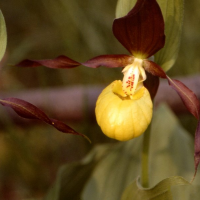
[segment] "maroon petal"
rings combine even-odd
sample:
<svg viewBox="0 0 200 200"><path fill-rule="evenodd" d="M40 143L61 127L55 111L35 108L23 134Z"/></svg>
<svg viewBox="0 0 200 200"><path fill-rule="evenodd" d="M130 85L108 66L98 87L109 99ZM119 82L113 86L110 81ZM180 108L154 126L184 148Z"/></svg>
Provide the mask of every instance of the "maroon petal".
<svg viewBox="0 0 200 200"><path fill-rule="evenodd" d="M115 36L124 47L133 55L138 58L147 58L153 55L164 46L165 41L164 28L164 22L162 14L159 6L156 0L138 0L136 4L132 10L124 17L120 18L114 20L113 27L113 32Z"/></svg>
<svg viewBox="0 0 200 200"><path fill-rule="evenodd" d="M133 56L125 55L102 55L93 58L81 64L83 65L92 68L97 68L101 66L104 66L110 68L124 67L125 66L132 63L134 59L134 57Z"/></svg>
<svg viewBox="0 0 200 200"><path fill-rule="evenodd" d="M162 78L166 78L166 74L162 68L158 65L152 61L148 60L144 60L143 65L144 69L150 73L155 76L158 76Z"/></svg>
<svg viewBox="0 0 200 200"><path fill-rule="evenodd" d="M199 119L195 135L195 152L194 156L195 164L195 171L194 176L192 181L193 181L196 175L198 167L200 160L200 121Z"/></svg>
<svg viewBox="0 0 200 200"><path fill-rule="evenodd" d="M168 81L170 86L174 89L176 90L176 91L179 95L189 112L194 115L197 119L199 119L200 113L200 104L198 99L196 95L188 88L181 82L177 80L173 80L171 79L167 76Z"/></svg>
<svg viewBox="0 0 200 200"><path fill-rule="evenodd" d="M147 75L147 79L144 81L144 85L148 90L150 94L152 100L153 100L157 92L159 85L159 78L158 76L154 76L151 74L147 72L146 75Z"/></svg>
<svg viewBox="0 0 200 200"><path fill-rule="evenodd" d="M32 67L45 66L49 68L73 68L78 66L81 65L80 63L73 60L65 56L61 55L54 59L37 60L31 60L27 59L22 61L15 66L24 67Z"/></svg>
<svg viewBox="0 0 200 200"><path fill-rule="evenodd" d="M31 119L37 119L47 123L51 125L61 132L78 135L82 136L88 140L89 141L90 141L88 137L84 135L77 132L62 122L54 119L50 119L45 113L35 106L23 100L15 98L7 98L5 99L0 99L0 103L4 106L10 107L20 116L24 118Z"/></svg>

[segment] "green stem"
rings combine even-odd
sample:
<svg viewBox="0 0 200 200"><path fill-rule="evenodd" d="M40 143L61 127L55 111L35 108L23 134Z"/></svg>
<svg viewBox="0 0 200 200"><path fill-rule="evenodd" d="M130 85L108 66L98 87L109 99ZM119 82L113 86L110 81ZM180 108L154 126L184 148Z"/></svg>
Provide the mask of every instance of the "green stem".
<svg viewBox="0 0 200 200"><path fill-rule="evenodd" d="M150 141L151 125L152 124L150 124L144 134L143 140L142 155L142 168L141 183L144 188L148 188L149 186L149 153Z"/></svg>

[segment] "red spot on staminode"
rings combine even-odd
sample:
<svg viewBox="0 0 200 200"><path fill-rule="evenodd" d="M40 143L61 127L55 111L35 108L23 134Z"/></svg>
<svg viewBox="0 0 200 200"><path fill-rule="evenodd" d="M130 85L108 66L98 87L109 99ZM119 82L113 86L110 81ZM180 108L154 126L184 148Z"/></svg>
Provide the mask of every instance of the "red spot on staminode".
<svg viewBox="0 0 200 200"><path fill-rule="evenodd" d="M130 92L133 88L135 76L134 74L131 76L129 76L127 82L126 80L127 85L126 88L129 88L130 86Z"/></svg>

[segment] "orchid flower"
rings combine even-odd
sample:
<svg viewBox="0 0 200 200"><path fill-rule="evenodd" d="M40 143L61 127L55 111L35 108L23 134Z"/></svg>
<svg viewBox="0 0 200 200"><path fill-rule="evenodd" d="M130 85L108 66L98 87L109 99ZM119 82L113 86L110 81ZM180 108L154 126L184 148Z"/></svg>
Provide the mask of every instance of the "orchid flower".
<svg viewBox="0 0 200 200"><path fill-rule="evenodd" d="M75 67L81 64L88 67L95 68L102 66L111 68L124 67L122 71L124 75L123 81L115 81L108 86L101 94L98 99L95 109L97 121L103 131L107 136L123 141L131 139L142 134L146 129L151 121L152 115L152 107L153 107L150 95L147 89L143 85L143 83L147 77L145 70L149 71L148 69L152 67L153 69L158 66L148 59L164 46L165 41L164 28L164 22L160 8L155 0L139 0L133 9L124 17L115 19L113 25L113 32L115 36L124 47L129 51L131 55L105 55L99 56L82 63L73 60L65 56L60 56L52 60L24 60L16 66L31 66L33 67L43 65L52 68L70 68ZM165 76L165 73L160 75Z"/></svg>
<svg viewBox="0 0 200 200"><path fill-rule="evenodd" d="M182 83L179 81L170 79L159 65L152 61L151 57L162 48L163 48L165 43L164 22L161 10L156 0L137 0L136 4L126 16L115 19L113 23L113 31L114 35L123 46L129 51L130 55L124 55L120 54L112 55L103 55L95 57L85 62L81 63L64 56L60 56L54 59L40 60L31 60L27 59L17 64L17 66L28 67L36 67L42 65L51 68L73 68L82 65L93 68L97 68L101 66L112 68L123 67L122 73L124 74L123 80L116 80L104 89L98 98L95 111L98 124L106 135L112 138L123 141L131 139L140 135L145 131L151 121L152 115L152 100L156 93L159 83L158 77L168 79L169 85L176 90L188 110L198 119L200 114L200 104L195 94ZM195 163L196 170L200 159L200 145L198 141L200 140L200 125L198 125L195 141Z"/></svg>

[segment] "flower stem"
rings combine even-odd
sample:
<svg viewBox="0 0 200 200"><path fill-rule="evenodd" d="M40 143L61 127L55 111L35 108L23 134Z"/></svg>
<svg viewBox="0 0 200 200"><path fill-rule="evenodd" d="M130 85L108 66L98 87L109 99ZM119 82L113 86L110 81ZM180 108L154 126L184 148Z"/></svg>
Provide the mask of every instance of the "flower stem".
<svg viewBox="0 0 200 200"><path fill-rule="evenodd" d="M151 125L152 124L150 124L144 134L143 140L142 155L142 168L141 183L144 188L148 188L149 186L149 153L150 141Z"/></svg>

